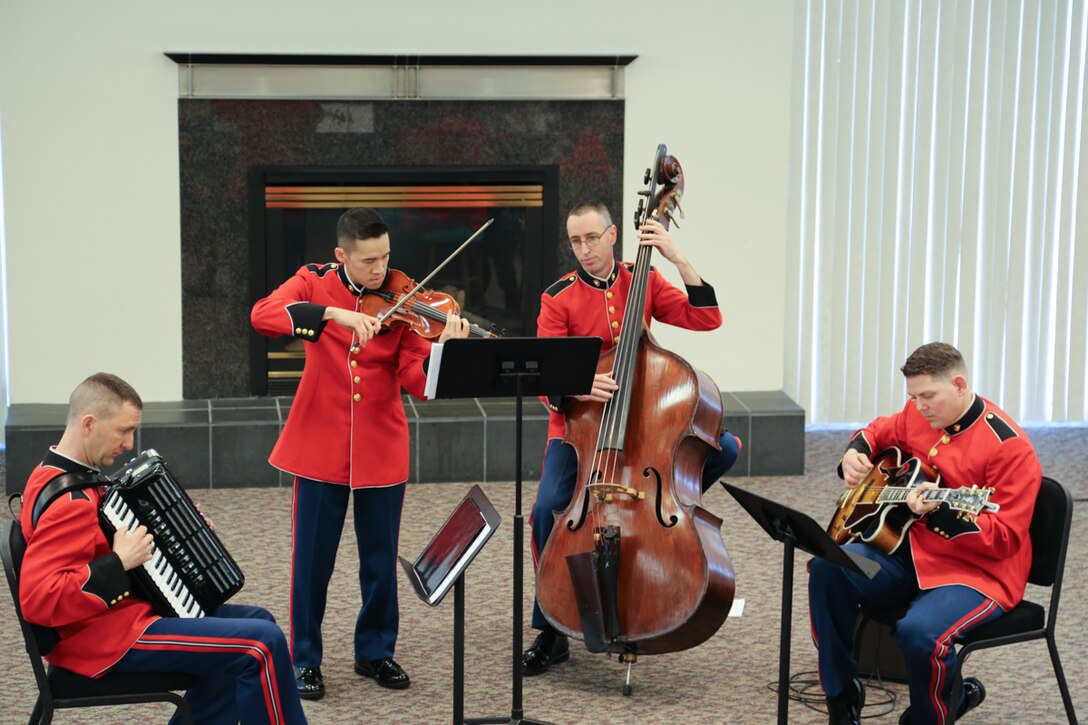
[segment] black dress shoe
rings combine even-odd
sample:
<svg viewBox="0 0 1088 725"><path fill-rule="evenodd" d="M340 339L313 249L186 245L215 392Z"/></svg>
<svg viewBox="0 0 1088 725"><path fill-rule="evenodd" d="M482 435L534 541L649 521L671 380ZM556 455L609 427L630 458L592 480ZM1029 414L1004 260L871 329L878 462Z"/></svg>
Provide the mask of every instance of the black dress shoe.
<svg viewBox="0 0 1088 725"><path fill-rule="evenodd" d="M553 629L549 628L541 631L530 648L523 655L522 671L524 676L533 676L545 673L551 666L568 660L570 655L568 638Z"/></svg>
<svg viewBox="0 0 1088 725"><path fill-rule="evenodd" d="M957 713L957 720L968 712L979 706L984 700L986 696L986 692L985 688L977 678L971 677L963 679L963 698L960 703Z"/></svg>
<svg viewBox="0 0 1088 725"><path fill-rule="evenodd" d="M833 697L827 697L829 720L829 725L860 725L860 714L865 702L865 689L863 683L855 678L845 692Z"/></svg>
<svg viewBox="0 0 1088 725"><path fill-rule="evenodd" d="M957 711L957 721L968 712L979 706L984 700L986 696L986 692L985 688L977 678L970 677L963 680L963 696ZM902 714L898 720L899 725L909 725L910 721L910 708L908 707Z"/></svg>
<svg viewBox="0 0 1088 725"><path fill-rule="evenodd" d="M296 684L299 697L303 699L314 700L322 698L325 694L325 687L322 675L319 667L302 667L300 668L295 668Z"/></svg>
<svg viewBox="0 0 1088 725"><path fill-rule="evenodd" d="M407 673L391 658L385 658L371 661L355 660L354 670L358 675L374 679L380 686L392 689L407 689L410 685L410 679Z"/></svg>

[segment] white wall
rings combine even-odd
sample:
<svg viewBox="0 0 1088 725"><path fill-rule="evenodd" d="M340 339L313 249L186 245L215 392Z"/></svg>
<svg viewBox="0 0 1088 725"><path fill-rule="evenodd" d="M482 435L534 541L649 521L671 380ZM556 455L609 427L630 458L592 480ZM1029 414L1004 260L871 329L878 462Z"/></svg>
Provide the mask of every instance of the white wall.
<svg viewBox="0 0 1088 725"><path fill-rule="evenodd" d="M699 272L715 286L727 320L723 330L708 335L657 328L658 340L709 373L721 387L732 390L780 389L783 375L784 264L793 0L731 0L667 4L633 1L520 3L494 0L463 0L457 3L314 0L305 4L256 0L191 0L185 3L115 0L76 3L65 0L0 0L0 102L7 246L11 403L64 402L77 381L100 368L121 374L149 401L181 399L181 315L176 66L163 52L391 54L638 54L627 70L626 205L617 221L629 229L643 172L658 142L667 143L686 169L685 220L676 236Z"/></svg>

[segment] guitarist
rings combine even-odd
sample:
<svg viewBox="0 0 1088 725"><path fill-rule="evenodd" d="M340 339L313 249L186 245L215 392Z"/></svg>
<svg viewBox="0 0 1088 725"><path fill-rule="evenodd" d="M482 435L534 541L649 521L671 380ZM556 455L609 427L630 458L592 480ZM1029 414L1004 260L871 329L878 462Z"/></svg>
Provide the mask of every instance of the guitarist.
<svg viewBox="0 0 1088 725"><path fill-rule="evenodd" d="M909 546L901 545L891 556L866 543L849 543L848 548L880 563L881 571L871 580L817 558L809 563L810 616L831 724L859 724L864 695L853 656L853 633L860 609L909 604L911 609L896 626L896 638L906 660L910 702L899 723L945 723L954 708L958 718L981 703L986 691L975 677L952 683L947 676L955 662L954 644L960 635L1007 612L1022 599L1032 558L1028 529L1042 473L1034 448L1021 428L999 407L971 391L964 359L957 349L945 343L927 343L913 352L902 367L909 399L900 412L876 419L853 435L838 469L848 488L857 486L872 468L871 458L893 445L931 465L948 487L977 485L994 489L990 499L1000 510L983 512L967 526L944 503L922 501L919 491L937 485L925 482L907 496L906 504L920 520L907 531Z"/></svg>

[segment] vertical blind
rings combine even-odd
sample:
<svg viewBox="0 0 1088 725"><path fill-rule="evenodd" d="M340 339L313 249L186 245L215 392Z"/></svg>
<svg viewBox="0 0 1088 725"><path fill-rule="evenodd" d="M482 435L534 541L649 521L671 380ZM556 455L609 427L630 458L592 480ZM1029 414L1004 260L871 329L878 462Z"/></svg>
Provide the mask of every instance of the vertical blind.
<svg viewBox="0 0 1088 725"><path fill-rule="evenodd" d="M1022 422L1079 421L1088 417L1088 196L1085 122L1087 17L1084 0L1001 1L997 0L800 0L796 15L787 268L786 390L807 409L810 423L855 422L894 411L905 402L905 387L899 367L917 345L938 340L956 345L966 357L973 387Z"/></svg>

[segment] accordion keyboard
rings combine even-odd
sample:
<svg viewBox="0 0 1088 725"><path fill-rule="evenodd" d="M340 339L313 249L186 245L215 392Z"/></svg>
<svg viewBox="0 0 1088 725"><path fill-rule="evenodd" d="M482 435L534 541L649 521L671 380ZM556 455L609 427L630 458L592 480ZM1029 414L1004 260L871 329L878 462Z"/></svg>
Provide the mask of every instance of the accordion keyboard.
<svg viewBox="0 0 1088 725"><path fill-rule="evenodd" d="M114 529L133 529L143 524L153 537L152 558L131 573L159 614L189 618L206 616L241 588L245 580L237 565L207 524L188 496L172 477L154 451L145 451L134 461L137 465L127 471L117 486L110 488L102 504L101 519Z"/></svg>

